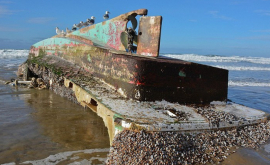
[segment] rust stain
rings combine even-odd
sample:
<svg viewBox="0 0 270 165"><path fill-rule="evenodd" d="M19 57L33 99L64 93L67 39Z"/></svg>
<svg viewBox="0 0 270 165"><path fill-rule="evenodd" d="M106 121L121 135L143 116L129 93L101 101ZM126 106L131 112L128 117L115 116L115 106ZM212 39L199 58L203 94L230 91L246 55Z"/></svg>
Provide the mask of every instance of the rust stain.
<svg viewBox="0 0 270 165"><path fill-rule="evenodd" d="M156 16L154 17L141 17L140 19L138 39L138 44L137 53L143 55L157 57L159 54L160 41L161 31L162 17L160 16Z"/></svg>

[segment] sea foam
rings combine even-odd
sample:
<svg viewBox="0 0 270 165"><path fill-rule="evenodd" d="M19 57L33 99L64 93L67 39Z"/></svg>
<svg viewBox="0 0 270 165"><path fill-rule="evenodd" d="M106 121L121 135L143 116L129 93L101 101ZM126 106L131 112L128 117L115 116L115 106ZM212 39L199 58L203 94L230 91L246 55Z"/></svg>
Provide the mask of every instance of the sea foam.
<svg viewBox="0 0 270 165"><path fill-rule="evenodd" d="M46 158L38 160L27 161L20 163L23 164L30 164L37 165L46 164L55 165L59 163L62 163L69 160L77 160L79 157L75 155L78 154L82 153L87 154L99 153L103 152L107 153L109 152L109 148L104 148L100 149L90 149L74 151L70 151L58 153L54 155L51 155ZM88 160L84 159L81 163L79 162L69 163L72 164L79 164L83 163L84 162L86 164L92 164L93 156L92 158ZM94 159L97 159L102 161L106 161L106 159L103 159L99 157L94 157Z"/></svg>
<svg viewBox="0 0 270 165"><path fill-rule="evenodd" d="M263 83L259 82L249 82L235 81L229 80L228 85L231 86L251 86L249 87L253 86L256 87L254 86L261 87L270 87L270 83L265 83L261 82Z"/></svg>
<svg viewBox="0 0 270 165"><path fill-rule="evenodd" d="M259 64L270 64L270 58L258 57L250 57L232 56L226 56L210 55L206 55L188 54L162 54L161 56L169 57L172 58L179 59L187 61L200 62L221 62L225 63L230 62L236 62L234 63L241 62L245 62Z"/></svg>
<svg viewBox="0 0 270 165"><path fill-rule="evenodd" d="M0 59L7 58L16 58L27 57L29 54L29 50L22 50L6 49L1 49L0 52Z"/></svg>
<svg viewBox="0 0 270 165"><path fill-rule="evenodd" d="M214 67L225 69L229 70L240 71L270 71L270 68L268 67L255 67L239 66L229 66L215 65Z"/></svg>

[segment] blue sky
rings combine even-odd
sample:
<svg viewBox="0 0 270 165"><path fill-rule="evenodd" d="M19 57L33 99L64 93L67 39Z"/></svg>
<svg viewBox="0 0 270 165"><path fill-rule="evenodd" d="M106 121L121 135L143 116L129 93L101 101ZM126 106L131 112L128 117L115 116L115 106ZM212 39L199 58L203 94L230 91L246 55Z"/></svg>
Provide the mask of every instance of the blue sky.
<svg viewBox="0 0 270 165"><path fill-rule="evenodd" d="M270 56L270 0L168 0L164 1L158 0L115 1L69 0L48 1L26 0L0 0L0 49L29 49L31 45L43 39L49 38L55 34L55 26L59 27L60 29L71 28L73 24L91 17L92 15L96 17L96 22L104 21L102 17L106 10L110 11L111 18L130 11L143 8L148 9L148 16L155 16L159 15L163 16L162 32L161 37L161 53L191 53L204 55L211 54L220 55L257 56L266 57Z"/></svg>

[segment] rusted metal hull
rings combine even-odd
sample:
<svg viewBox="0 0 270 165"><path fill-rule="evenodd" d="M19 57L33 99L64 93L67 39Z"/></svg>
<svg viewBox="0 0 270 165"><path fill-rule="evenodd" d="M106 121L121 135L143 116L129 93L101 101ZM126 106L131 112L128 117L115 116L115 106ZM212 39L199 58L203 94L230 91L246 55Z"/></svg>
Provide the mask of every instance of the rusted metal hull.
<svg viewBox="0 0 270 165"><path fill-rule="evenodd" d="M131 54L125 51L124 45L117 42L121 35L121 30L115 27L110 30L116 33L108 35L115 36L107 41L101 39L98 41L98 37L91 39L90 33L97 30L95 27L99 27L99 29L106 29L106 24L110 27L111 22L103 23L105 27L101 28L101 24L94 27L86 27L65 37L57 36L38 42L31 47L30 54L30 58L39 56L50 55L54 55L59 56L71 62L76 63L95 76L100 78L115 88L119 92L128 98L135 99L141 101L147 101L164 100L172 102L177 102L183 104L207 104L212 101L224 101L227 99L228 77L228 71L226 70L185 61L161 57L157 57L159 53L160 29L161 21L161 17L155 17L156 24L151 24L151 19L146 18L140 25L140 30L143 25L150 21L149 29L155 28L147 36L143 36L147 30L142 30L142 36L138 36L138 51L142 54ZM117 17L112 20L121 22L119 24L122 28L121 18L124 22L128 15L124 13L124 16ZM153 41L155 46L146 46L149 38ZM141 13L148 13L144 10L140 10ZM115 42L111 48L110 44ZM134 13L136 11L128 13ZM145 55L143 52L147 52ZM100 36L105 36L105 34Z"/></svg>
<svg viewBox="0 0 270 165"><path fill-rule="evenodd" d="M71 48L67 49L68 46L64 46L53 53L52 50L48 50L47 48L54 45L40 47L44 51L39 51L39 49L32 47L33 56L35 51L39 56L41 52L47 55L56 55L64 58L83 67L86 70L90 72L95 76L100 78L115 87L115 89L121 91L129 98L145 101L166 100L172 102L177 102L183 104L205 104L215 100L223 101L227 99L228 77L228 71L221 69L194 63L179 60L162 58L149 58L147 57L113 53L106 49L88 46L83 44L76 47L72 47L72 51L80 52L76 54L71 51Z"/></svg>

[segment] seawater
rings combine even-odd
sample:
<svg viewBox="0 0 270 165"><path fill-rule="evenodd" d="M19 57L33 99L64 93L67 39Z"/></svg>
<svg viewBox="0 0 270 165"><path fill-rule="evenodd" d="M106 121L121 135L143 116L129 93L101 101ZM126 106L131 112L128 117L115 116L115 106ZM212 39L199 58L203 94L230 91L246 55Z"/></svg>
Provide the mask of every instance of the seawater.
<svg viewBox="0 0 270 165"><path fill-rule="evenodd" d="M104 164L107 158L110 146L108 133L102 119L90 110L85 109L81 106L73 103L66 99L59 96L48 90L39 90L24 88L17 88L9 85L5 85L4 82L16 77L16 72L19 65L26 61L28 54L28 50L0 50L0 164L35 164L39 165L46 164Z"/></svg>
<svg viewBox="0 0 270 165"><path fill-rule="evenodd" d="M48 90L38 90L23 88L17 88L3 84L12 78L16 78L16 72L19 65L26 61L29 51L27 50L0 50L0 164L17 164L21 163L30 164L104 164L109 148L109 138L107 130L101 118L94 113L59 96ZM162 56L199 63L229 70L228 97L233 102L270 113L270 58L261 57L228 56L208 55L186 54L168 54L160 54ZM231 156L224 164L237 164L245 162L252 164L259 162L263 164L268 162L264 158L269 156L269 143L258 152L246 149L240 149L238 153ZM247 155L251 155L250 160L246 159ZM261 157L262 153L267 156Z"/></svg>

